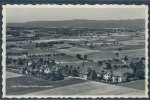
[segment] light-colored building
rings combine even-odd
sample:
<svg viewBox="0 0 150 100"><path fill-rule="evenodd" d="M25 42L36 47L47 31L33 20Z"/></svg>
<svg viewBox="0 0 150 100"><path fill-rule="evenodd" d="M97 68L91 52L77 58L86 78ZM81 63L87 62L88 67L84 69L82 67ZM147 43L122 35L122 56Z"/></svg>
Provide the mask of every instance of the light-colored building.
<svg viewBox="0 0 150 100"><path fill-rule="evenodd" d="M106 72L106 74L104 74L103 79L107 82L110 78L111 80L112 73L110 72Z"/></svg>
<svg viewBox="0 0 150 100"><path fill-rule="evenodd" d="M46 74L52 73L51 72L50 68L46 68L44 71L45 75Z"/></svg>

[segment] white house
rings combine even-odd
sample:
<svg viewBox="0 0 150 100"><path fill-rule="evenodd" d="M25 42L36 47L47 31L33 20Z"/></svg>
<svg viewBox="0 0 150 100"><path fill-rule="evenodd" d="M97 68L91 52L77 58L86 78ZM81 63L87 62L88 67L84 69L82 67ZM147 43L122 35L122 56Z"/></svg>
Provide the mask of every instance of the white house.
<svg viewBox="0 0 150 100"><path fill-rule="evenodd" d="M44 71L45 75L46 74L52 73L51 72L50 68L46 68Z"/></svg>
<svg viewBox="0 0 150 100"><path fill-rule="evenodd" d="M126 82L127 81L127 77L128 76L124 75L124 72L120 70L113 70L112 75L112 82L115 83L120 82L118 83L122 82Z"/></svg>
<svg viewBox="0 0 150 100"><path fill-rule="evenodd" d="M127 76L126 75L122 75L118 77L118 82L126 82L127 80Z"/></svg>
<svg viewBox="0 0 150 100"><path fill-rule="evenodd" d="M103 79L106 80L107 83L108 79L110 79L112 74L111 72L110 72L106 72L108 73L104 74Z"/></svg>

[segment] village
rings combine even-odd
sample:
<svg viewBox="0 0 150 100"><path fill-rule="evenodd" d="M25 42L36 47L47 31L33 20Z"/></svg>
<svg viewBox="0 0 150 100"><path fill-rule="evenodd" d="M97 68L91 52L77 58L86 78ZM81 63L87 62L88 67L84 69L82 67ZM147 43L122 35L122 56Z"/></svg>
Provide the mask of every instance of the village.
<svg viewBox="0 0 150 100"><path fill-rule="evenodd" d="M84 72L80 70L80 66L76 67L72 65L69 65L61 66L57 64L56 64L54 60L47 60L39 59L37 62L33 61L28 61L25 59L19 59L15 61L13 60L9 62L13 62L18 63L18 67L14 66L7 66L7 71L11 71L17 73L23 74L39 78L41 79L53 81L62 80L67 77L76 78L80 77L80 78L97 81L109 83L118 83L134 81L140 79L144 79L145 77L144 70L145 70L144 66L145 66L143 62L144 62L145 58L134 58L132 61L134 62L128 62L127 56L126 58L125 56L124 60L112 59L114 60L107 60L99 61L98 64L101 68L99 69L93 69L92 65L91 67L90 65L86 72ZM8 58L7 59L8 61ZM100 70L101 69L103 70Z"/></svg>
<svg viewBox="0 0 150 100"><path fill-rule="evenodd" d="M44 28L40 30L32 28L33 29L21 27L25 30L21 31L14 27L8 27L7 30L7 55L6 61L7 65L7 71L11 71L17 73L27 75L45 80L54 81L63 80L68 77L73 78L80 78L88 80L96 81L113 84L128 82L146 78L145 77L145 57L139 53L139 54L135 55L131 52L127 52L133 49L141 50L138 45L143 46L144 40L143 30L137 30L115 29L96 29L74 28L76 29L70 28L48 28L46 29ZM138 42L133 43L132 39L136 40ZM130 45L133 46L130 48L124 48ZM124 42L128 40L128 45Z"/></svg>

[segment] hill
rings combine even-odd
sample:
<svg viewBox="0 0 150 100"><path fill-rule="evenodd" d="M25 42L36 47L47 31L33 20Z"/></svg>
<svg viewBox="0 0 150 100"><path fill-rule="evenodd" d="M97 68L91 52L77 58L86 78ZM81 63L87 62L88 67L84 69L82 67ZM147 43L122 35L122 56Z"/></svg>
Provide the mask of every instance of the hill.
<svg viewBox="0 0 150 100"><path fill-rule="evenodd" d="M143 19L127 20L91 20L77 19L79 20L75 19L77 20L73 20L57 21L35 21L23 23L7 23L7 26L10 27L62 27L77 28L81 27L88 28L118 28L133 29L144 29L145 27L145 20Z"/></svg>

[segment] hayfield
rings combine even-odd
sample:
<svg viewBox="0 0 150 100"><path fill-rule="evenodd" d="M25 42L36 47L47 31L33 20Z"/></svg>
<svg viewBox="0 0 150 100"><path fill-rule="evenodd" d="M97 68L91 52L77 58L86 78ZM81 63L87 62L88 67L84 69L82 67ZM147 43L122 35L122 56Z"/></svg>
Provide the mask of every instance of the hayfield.
<svg viewBox="0 0 150 100"><path fill-rule="evenodd" d="M21 52L27 52L29 54L44 54L53 53L57 53L57 51L53 49L42 49L38 48L26 49L22 49L18 48L20 49L16 48L10 48L12 49L7 49L7 52L12 52L16 53Z"/></svg>
<svg viewBox="0 0 150 100"><path fill-rule="evenodd" d="M19 74L6 71L6 78L12 78L16 77L25 76L23 74Z"/></svg>
<svg viewBox="0 0 150 100"><path fill-rule="evenodd" d="M101 51L97 50L92 50L84 48L72 47L73 48L66 49L62 49L56 50L60 52L61 52L72 55L81 54L86 54L94 52L98 52L97 53Z"/></svg>
<svg viewBox="0 0 150 100"><path fill-rule="evenodd" d="M50 89L43 91L36 92L28 94L26 94L26 96L31 95L47 95L45 96L56 95L54 96L58 95L67 96L73 95L73 96L77 95L84 96L97 95L99 96L106 95L108 96L113 95L117 96L118 95L131 96L129 95L136 96L140 96L138 95L144 96L145 94L145 92L144 91L131 88L123 87L115 85L107 84L98 82L94 82L90 81L91 82L87 82L75 84L67 86L51 89Z"/></svg>
<svg viewBox="0 0 150 100"><path fill-rule="evenodd" d="M117 84L120 86L131 88L142 90L146 90L145 89L146 84L145 86L145 80L139 80L135 81L132 81L132 82Z"/></svg>
<svg viewBox="0 0 150 100"><path fill-rule="evenodd" d="M6 94L9 95L18 95L27 94L39 91L41 91L49 89L61 87L71 85L80 83L87 82L87 80L75 79L67 79L54 82L50 81L47 81L39 79L33 77L25 76L17 76L19 77L6 78ZM7 74L9 75L7 76L11 75L13 75L15 74L11 72ZM15 75L17 75L16 72ZM47 86L49 87L46 87Z"/></svg>

